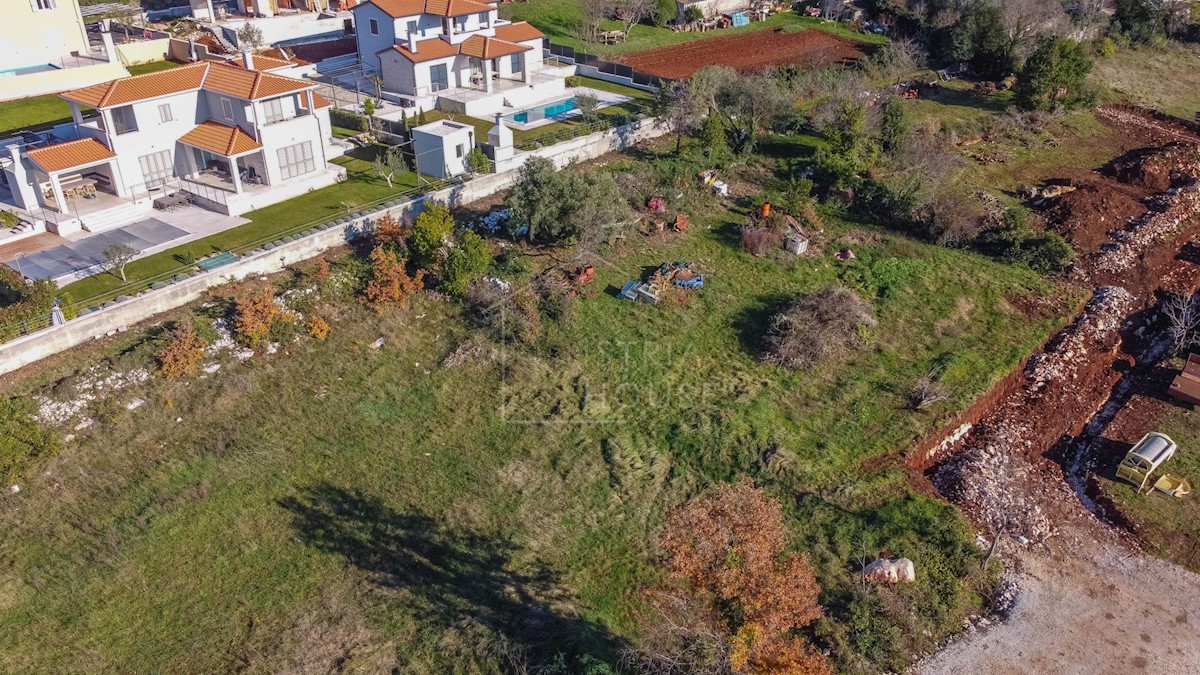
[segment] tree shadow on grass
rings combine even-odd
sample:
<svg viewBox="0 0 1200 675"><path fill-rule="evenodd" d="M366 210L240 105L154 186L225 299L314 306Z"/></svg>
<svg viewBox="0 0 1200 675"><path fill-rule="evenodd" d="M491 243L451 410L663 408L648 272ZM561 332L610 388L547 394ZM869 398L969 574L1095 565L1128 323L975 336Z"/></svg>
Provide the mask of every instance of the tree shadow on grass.
<svg viewBox="0 0 1200 675"><path fill-rule="evenodd" d="M432 518L418 511L398 512L378 499L328 484L318 484L299 496L282 499L279 505L292 514L295 531L309 546L343 556L347 563L367 574L373 584L423 622L447 631L472 624L503 639L518 653L536 663L547 663L557 658L578 662L580 655L612 656L620 647L619 641L601 626L574 615L569 609L571 600L548 569L514 572L510 565L514 547L507 541L476 533L448 531Z"/></svg>
<svg viewBox="0 0 1200 675"><path fill-rule="evenodd" d="M796 298L782 294L772 294L760 297L735 314L733 318L733 327L736 332L740 345L746 353L756 358L760 358L764 351L764 341L771 318Z"/></svg>

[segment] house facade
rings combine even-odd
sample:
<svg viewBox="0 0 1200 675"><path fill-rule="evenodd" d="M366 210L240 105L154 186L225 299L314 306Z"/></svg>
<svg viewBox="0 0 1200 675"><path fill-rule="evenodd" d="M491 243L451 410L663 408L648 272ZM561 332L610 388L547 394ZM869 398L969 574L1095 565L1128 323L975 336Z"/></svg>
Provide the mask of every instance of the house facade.
<svg viewBox="0 0 1200 675"><path fill-rule="evenodd" d="M334 183L345 170L327 163L342 150L333 144L328 102L315 93L316 84L256 69L251 56L251 67L215 62L195 63L156 73L124 78L60 94L71 106L72 122L39 135L27 135L5 146L5 180L16 205L29 211L48 212L59 230L90 229L108 219L88 216L98 205L128 206L175 192L185 192L195 204L230 215L238 215Z"/></svg>
<svg viewBox="0 0 1200 675"><path fill-rule="evenodd" d="M52 64L74 53L88 53L89 43L78 0L5 0L3 15L4 21L0 23L0 54L6 55L0 71L9 72Z"/></svg>
<svg viewBox="0 0 1200 675"><path fill-rule="evenodd" d="M544 34L528 23L499 20L495 4L471 0L368 0L353 7L360 60L367 69L380 73L386 97L394 97L402 106L429 109L434 108L476 116L485 116L549 100L564 93L566 71L547 67L543 59Z"/></svg>

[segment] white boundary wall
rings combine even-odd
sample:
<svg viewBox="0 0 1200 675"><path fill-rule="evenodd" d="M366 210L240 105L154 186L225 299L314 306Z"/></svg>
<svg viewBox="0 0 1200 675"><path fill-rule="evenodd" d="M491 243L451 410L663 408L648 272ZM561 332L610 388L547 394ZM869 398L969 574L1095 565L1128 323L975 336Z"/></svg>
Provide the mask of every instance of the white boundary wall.
<svg viewBox="0 0 1200 675"><path fill-rule="evenodd" d="M201 298L207 289L232 281L276 272L342 245L370 231L374 221L387 212L397 217L413 216L422 211L426 200L445 202L453 206L470 203L505 189L515 182L519 167L531 156L547 157L560 167L575 161L585 161L666 133L653 119L646 119L526 153L518 153L501 172L482 176L468 182L426 194L389 209L382 209L346 223L332 226L273 248L245 255L236 262L208 272L197 273L159 289L145 291L134 297L79 317L59 326L52 327L0 344L0 374L8 373L46 357L92 340L100 338Z"/></svg>

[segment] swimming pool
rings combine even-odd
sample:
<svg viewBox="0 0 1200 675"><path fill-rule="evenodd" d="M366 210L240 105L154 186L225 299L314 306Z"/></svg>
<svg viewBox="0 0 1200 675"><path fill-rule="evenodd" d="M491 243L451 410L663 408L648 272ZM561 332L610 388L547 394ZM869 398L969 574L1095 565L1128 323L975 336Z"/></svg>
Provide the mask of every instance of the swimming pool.
<svg viewBox="0 0 1200 675"><path fill-rule="evenodd" d="M518 124L527 124L562 115L576 109L576 102L574 96L566 99L551 102L505 116L505 119Z"/></svg>

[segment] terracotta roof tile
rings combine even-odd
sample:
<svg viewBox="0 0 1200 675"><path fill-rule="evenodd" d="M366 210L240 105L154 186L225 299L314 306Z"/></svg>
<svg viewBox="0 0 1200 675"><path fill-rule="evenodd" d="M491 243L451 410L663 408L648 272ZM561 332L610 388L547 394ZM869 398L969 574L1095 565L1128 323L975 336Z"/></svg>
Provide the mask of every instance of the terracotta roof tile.
<svg viewBox="0 0 1200 675"><path fill-rule="evenodd" d="M241 154L262 148L262 145L238 127L228 125L213 121L204 121L178 140L188 145L206 150L226 157Z"/></svg>
<svg viewBox="0 0 1200 675"><path fill-rule="evenodd" d="M373 4L393 18L397 18L425 14L440 16L458 16L488 11L496 8L492 5L472 0L369 0L369 2L357 4L352 10L362 7L368 4Z"/></svg>
<svg viewBox="0 0 1200 675"><path fill-rule="evenodd" d="M407 43L400 43L393 48L406 58L414 62L420 62L458 55L459 47L439 38L433 38L416 42L416 53L410 52L407 47Z"/></svg>
<svg viewBox="0 0 1200 675"><path fill-rule="evenodd" d="M313 92L313 100L315 108L320 109L320 108L331 107L332 105L331 103L317 92Z"/></svg>
<svg viewBox="0 0 1200 675"><path fill-rule="evenodd" d="M256 54L252 56L253 70L260 71L268 71L285 68L289 68L296 65L291 61L262 54ZM228 64L245 68L244 56L240 55L233 60Z"/></svg>
<svg viewBox="0 0 1200 675"><path fill-rule="evenodd" d="M317 87L317 84L294 78L275 74L256 71L249 71L239 67L214 63L209 65L209 72L204 81L203 88L241 98L254 100Z"/></svg>
<svg viewBox="0 0 1200 675"><path fill-rule="evenodd" d="M96 108L124 105L135 101L159 97L191 90L199 89L207 72L208 64L196 63L157 72L123 78L62 93L63 98Z"/></svg>
<svg viewBox="0 0 1200 675"><path fill-rule="evenodd" d="M482 59L491 59L531 50L531 47L481 35L473 35L459 45L461 54Z"/></svg>
<svg viewBox="0 0 1200 675"><path fill-rule="evenodd" d="M525 21L499 26L495 30L495 37L501 40L517 43L546 37L540 30Z"/></svg>
<svg viewBox="0 0 1200 675"><path fill-rule="evenodd" d="M249 71L242 67L215 62L207 62L186 65L163 71L124 78L62 93L63 98L96 108L102 108L125 105L135 102L203 88L245 99L260 99L316 87L315 83L272 73Z"/></svg>
<svg viewBox="0 0 1200 675"><path fill-rule="evenodd" d="M54 172L94 163L115 157L114 153L100 142L92 138L85 138L26 151L26 155L46 172Z"/></svg>

